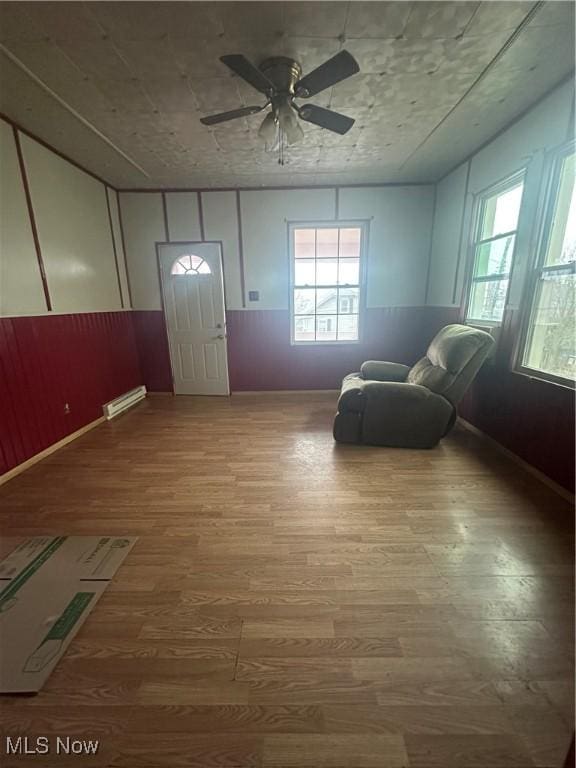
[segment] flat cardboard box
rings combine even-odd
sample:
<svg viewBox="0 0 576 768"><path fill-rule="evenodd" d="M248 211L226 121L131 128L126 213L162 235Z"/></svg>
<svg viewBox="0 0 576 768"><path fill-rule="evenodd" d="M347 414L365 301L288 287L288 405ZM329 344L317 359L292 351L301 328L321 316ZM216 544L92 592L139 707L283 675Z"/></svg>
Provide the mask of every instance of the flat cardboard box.
<svg viewBox="0 0 576 768"><path fill-rule="evenodd" d="M138 537L100 536L42 536L28 539L19 544L0 563L0 693L32 693L40 690L63 655L71 641L93 608L136 541Z"/></svg>

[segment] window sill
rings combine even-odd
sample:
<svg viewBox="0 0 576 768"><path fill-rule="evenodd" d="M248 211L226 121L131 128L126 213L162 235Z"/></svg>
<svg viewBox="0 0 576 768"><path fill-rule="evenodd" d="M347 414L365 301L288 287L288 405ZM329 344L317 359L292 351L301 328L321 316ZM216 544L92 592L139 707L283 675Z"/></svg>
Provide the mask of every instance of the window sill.
<svg viewBox="0 0 576 768"><path fill-rule="evenodd" d="M291 340L291 346L309 347L334 346L356 346L360 344L361 340L337 340L329 341L331 340L321 341L299 341Z"/></svg>
<svg viewBox="0 0 576 768"><path fill-rule="evenodd" d="M576 387L576 381L569 379L565 379L532 369L526 368L519 368L511 371L512 373L529 379L533 379L548 384L563 388L569 391L573 391Z"/></svg>
<svg viewBox="0 0 576 768"><path fill-rule="evenodd" d="M470 318L464 320L465 325L476 328L489 328L493 329L502 327L502 321L477 320Z"/></svg>

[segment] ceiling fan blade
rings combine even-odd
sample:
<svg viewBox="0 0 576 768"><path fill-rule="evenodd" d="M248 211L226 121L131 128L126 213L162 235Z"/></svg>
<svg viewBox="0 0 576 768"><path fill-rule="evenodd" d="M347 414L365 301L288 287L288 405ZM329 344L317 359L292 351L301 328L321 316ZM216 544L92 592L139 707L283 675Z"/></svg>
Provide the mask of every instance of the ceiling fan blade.
<svg viewBox="0 0 576 768"><path fill-rule="evenodd" d="M262 106L249 106L201 118L200 122L205 125L213 125L258 113L264 109L266 105Z"/></svg>
<svg viewBox="0 0 576 768"><path fill-rule="evenodd" d="M318 106L313 104L306 104L298 109L298 113L301 119L319 126L341 135L345 134L353 125L355 120L345 115Z"/></svg>
<svg viewBox="0 0 576 768"><path fill-rule="evenodd" d="M351 54L344 49L304 77L295 84L295 93L297 97L307 98L315 95L360 71L359 65Z"/></svg>
<svg viewBox="0 0 576 768"><path fill-rule="evenodd" d="M275 88L272 82L243 55L238 54L220 56L220 60L230 68L234 73L238 75L261 93L268 94Z"/></svg>

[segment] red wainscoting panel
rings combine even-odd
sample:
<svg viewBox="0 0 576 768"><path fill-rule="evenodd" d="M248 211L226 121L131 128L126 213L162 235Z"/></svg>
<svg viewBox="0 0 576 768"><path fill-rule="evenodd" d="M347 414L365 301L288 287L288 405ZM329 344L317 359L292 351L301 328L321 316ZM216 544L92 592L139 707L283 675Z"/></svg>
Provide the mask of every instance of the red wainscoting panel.
<svg viewBox="0 0 576 768"><path fill-rule="evenodd" d="M112 312L11 318L0 318L0 475L101 416L103 404L142 383L131 312ZM64 412L65 402L69 404L70 414Z"/></svg>
<svg viewBox="0 0 576 768"><path fill-rule="evenodd" d="M362 342L357 344L312 346L290 344L290 319L288 311L231 311L227 312L229 351L230 381L232 391L300 389L337 389L346 374L358 370L362 362L369 359L385 359L411 364L424 354L427 344L440 326L436 327L427 307L395 307L370 309L365 312Z"/></svg>
<svg viewBox="0 0 576 768"><path fill-rule="evenodd" d="M232 391L338 388L344 375L359 368L363 361L370 358L387 359L411 363L423 354L429 341L444 323L446 311L434 314L427 307L400 307L367 310L362 344L316 347L294 346L290 344L289 312L284 310L248 311L227 311L227 320L230 381ZM132 312L143 380L149 391L172 391L172 379L164 316L161 310Z"/></svg>
<svg viewBox="0 0 576 768"><path fill-rule="evenodd" d="M512 372L511 365L514 341L518 332L519 317L517 311L508 311L505 315L496 358L493 363L484 366L461 404L460 413L464 418L527 462L570 491L574 492L575 472L574 431L575 415L573 390L539 379Z"/></svg>
<svg viewBox="0 0 576 768"><path fill-rule="evenodd" d="M132 314L136 341L137 345L143 381L148 391L159 392L173 392L173 387L170 358L164 314L163 311L146 311L134 310Z"/></svg>

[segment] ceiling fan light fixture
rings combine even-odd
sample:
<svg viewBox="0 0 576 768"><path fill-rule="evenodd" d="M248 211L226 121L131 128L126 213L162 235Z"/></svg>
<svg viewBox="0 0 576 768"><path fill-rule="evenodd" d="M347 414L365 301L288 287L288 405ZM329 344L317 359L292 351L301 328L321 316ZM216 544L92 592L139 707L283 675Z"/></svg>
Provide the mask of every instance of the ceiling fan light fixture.
<svg viewBox="0 0 576 768"><path fill-rule="evenodd" d="M269 112L265 117L260 126L258 133L259 137L264 141L266 150L269 151L273 151L278 147L279 137L279 127L275 116L273 112Z"/></svg>
<svg viewBox="0 0 576 768"><path fill-rule="evenodd" d="M296 113L292 105L288 102L285 102L278 107L278 118L279 126L285 136L287 144L291 145L301 141L304 136L304 132L298 122Z"/></svg>

